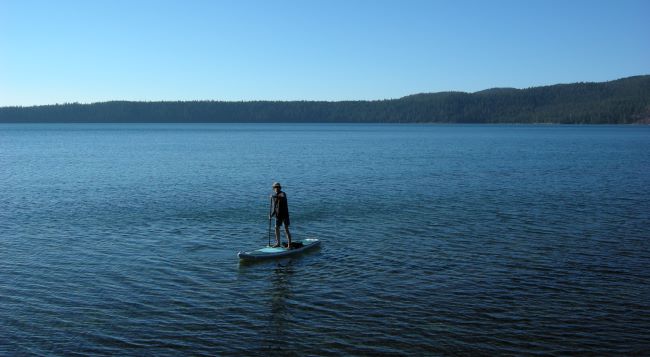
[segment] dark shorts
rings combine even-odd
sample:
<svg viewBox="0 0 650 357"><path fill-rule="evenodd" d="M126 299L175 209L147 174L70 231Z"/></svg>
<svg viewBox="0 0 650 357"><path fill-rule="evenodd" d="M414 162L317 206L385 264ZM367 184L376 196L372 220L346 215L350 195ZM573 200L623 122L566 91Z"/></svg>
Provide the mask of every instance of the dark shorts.
<svg viewBox="0 0 650 357"><path fill-rule="evenodd" d="M280 227L283 223L287 228L290 224L290 220L289 217L279 218L276 217L276 227Z"/></svg>

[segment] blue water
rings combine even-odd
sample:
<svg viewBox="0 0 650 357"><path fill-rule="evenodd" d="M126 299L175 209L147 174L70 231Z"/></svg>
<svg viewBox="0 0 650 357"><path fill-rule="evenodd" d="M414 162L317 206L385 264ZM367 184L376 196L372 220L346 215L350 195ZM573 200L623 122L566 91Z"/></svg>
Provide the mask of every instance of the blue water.
<svg viewBox="0 0 650 357"><path fill-rule="evenodd" d="M614 355L650 354L650 126L521 126L252 124L0 125L0 355L186 355L361 355L378 354L435 355L560 355L569 354ZM288 196L294 239L316 236L324 241L321 249L297 258L258 264L239 264L236 252L259 248L268 243L268 199L272 181L281 181Z"/></svg>

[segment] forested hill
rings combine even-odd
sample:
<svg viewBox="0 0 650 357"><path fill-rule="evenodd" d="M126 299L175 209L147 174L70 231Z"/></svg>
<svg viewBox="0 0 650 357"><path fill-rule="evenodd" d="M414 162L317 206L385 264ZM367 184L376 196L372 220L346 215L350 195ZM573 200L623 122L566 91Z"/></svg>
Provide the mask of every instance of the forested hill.
<svg viewBox="0 0 650 357"><path fill-rule="evenodd" d="M267 101L233 102L212 101L144 102L115 101L89 104L63 104L27 107L0 107L0 122L13 123L41 122L46 123L73 122L301 122L420 123L556 123L597 124L650 123L650 74L599 83L562 84L524 89L496 88L473 93L457 92L444 92L412 95L398 99L373 101Z"/></svg>

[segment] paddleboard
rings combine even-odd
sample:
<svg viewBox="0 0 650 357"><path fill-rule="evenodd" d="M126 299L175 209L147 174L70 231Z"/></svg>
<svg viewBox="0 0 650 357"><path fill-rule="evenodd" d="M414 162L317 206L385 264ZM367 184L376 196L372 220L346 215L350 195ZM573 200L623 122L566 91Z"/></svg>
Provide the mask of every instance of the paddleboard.
<svg viewBox="0 0 650 357"><path fill-rule="evenodd" d="M239 252L238 255L239 259L245 261L254 261L268 259L281 258L288 257L300 254L308 250L316 247L320 245L320 240L316 238L307 238L307 239L296 241L291 244L299 243L303 245L293 249L289 249L282 247L276 247L276 248L268 246L260 249L246 252Z"/></svg>

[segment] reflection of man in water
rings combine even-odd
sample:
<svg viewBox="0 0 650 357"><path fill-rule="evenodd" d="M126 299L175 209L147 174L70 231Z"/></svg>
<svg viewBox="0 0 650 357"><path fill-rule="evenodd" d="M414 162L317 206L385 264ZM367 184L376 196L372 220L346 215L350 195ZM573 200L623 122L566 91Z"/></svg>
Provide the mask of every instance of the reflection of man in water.
<svg viewBox="0 0 650 357"><path fill-rule="evenodd" d="M270 310L268 326L270 330L265 339L267 351L263 351L265 355L285 355L281 352L286 350L287 342L286 338L279 338L277 337L293 336L292 312L296 311L289 308L288 302L294 300L292 282L292 277L295 272L290 259L284 263L278 263L274 270L274 274L270 276L270 297L269 306Z"/></svg>
<svg viewBox="0 0 650 357"><path fill-rule="evenodd" d="M276 217L275 234L276 242L273 247L281 247L280 234L280 226L284 224L286 236L288 241L287 249L291 249L291 235L289 231L289 227L290 223L288 206L286 194L281 189L281 183L275 182L272 187L275 193L271 195L272 201L272 212L269 219L274 216Z"/></svg>

